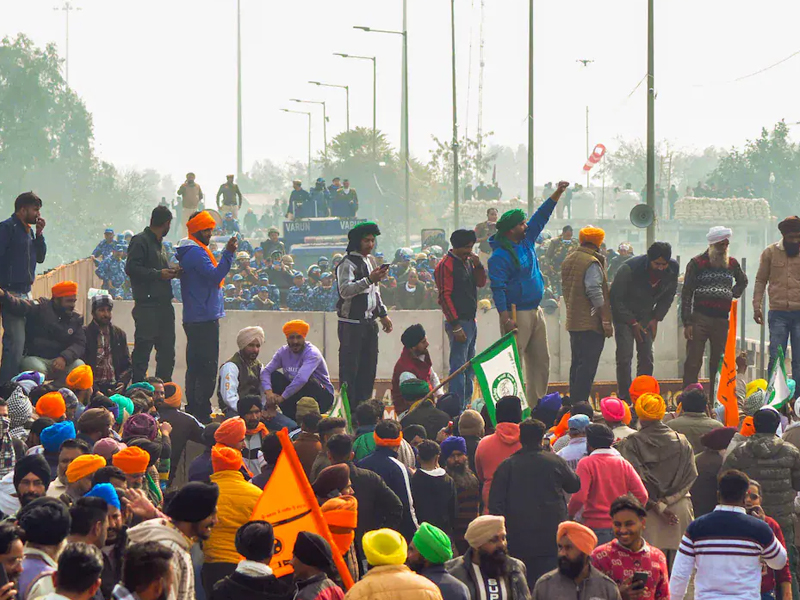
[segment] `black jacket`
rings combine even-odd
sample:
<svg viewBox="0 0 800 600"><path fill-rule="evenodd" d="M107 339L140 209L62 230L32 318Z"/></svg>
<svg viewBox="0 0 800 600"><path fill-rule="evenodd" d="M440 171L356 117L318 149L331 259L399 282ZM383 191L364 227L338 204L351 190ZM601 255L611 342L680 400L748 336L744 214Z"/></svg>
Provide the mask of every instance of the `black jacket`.
<svg viewBox="0 0 800 600"><path fill-rule="evenodd" d="M113 368L116 382L122 382L129 385L131 377L131 362L126 333L122 329L111 324L109 333ZM92 368L92 372L96 372L99 327L93 319L92 322L84 327L86 342L86 347L83 357L84 363Z"/></svg>
<svg viewBox="0 0 800 600"><path fill-rule="evenodd" d="M433 475L420 468L416 470L411 479L412 494L418 523L427 522L439 528L447 534L452 537L458 508L458 502L456 486L452 478L446 474Z"/></svg>
<svg viewBox="0 0 800 600"><path fill-rule="evenodd" d="M293 588L273 576L259 577L253 577L235 572L215 584L208 600L291 600L293 596Z"/></svg>
<svg viewBox="0 0 800 600"><path fill-rule="evenodd" d="M52 299L40 298L34 301L20 299L6 294L2 301L3 310L7 310L12 314L27 317L26 327L25 356L32 356L47 359L63 358L67 365L84 356L86 345L83 323L83 316L76 312L67 314L57 306Z"/></svg>
<svg viewBox="0 0 800 600"><path fill-rule="evenodd" d="M655 288L651 287L648 268L649 262L647 254L631 258L621 265L615 277L610 290L610 302L614 321L629 324L636 321L645 326L652 319L662 321L668 312L676 296L679 267L675 260L671 259L659 286Z"/></svg>
<svg viewBox="0 0 800 600"><path fill-rule="evenodd" d="M508 535L508 553L524 562L529 572L536 558L551 556L555 559L557 552L557 529L559 524L569 518L564 493L572 494L580 490L580 478L572 470L564 459L551 452L544 451L540 448L522 448L501 463L494 474L489 497L489 514L505 516Z"/></svg>
<svg viewBox="0 0 800 600"><path fill-rule="evenodd" d="M427 439L435 440L439 431L443 428L447 427L451 419L449 415L435 406L432 401L426 401L419 404L414 410L410 412L401 420L401 424L404 429L410 425L415 424L421 425L426 431Z"/></svg>
<svg viewBox="0 0 800 600"><path fill-rule="evenodd" d="M145 303L156 303L169 302L173 299L171 280L161 279L161 270L169 268L167 253L150 228L146 227L143 232L134 236L130 241L125 269L131 281L133 297L136 302Z"/></svg>
<svg viewBox="0 0 800 600"><path fill-rule="evenodd" d="M171 446L170 481L174 477L177 467L186 447L187 441L191 440L199 444L203 444L202 435L204 427L195 417L178 409L169 406L165 404L159 407L159 415L162 420L169 423L172 427L170 435Z"/></svg>
<svg viewBox="0 0 800 600"><path fill-rule="evenodd" d="M358 512L357 533L356 539L360 541L361 537L365 532L383 528L398 529L401 523L403 515L403 506L400 499L378 474L370 470L358 467L351 462L347 464L350 470L350 479L359 508Z"/></svg>

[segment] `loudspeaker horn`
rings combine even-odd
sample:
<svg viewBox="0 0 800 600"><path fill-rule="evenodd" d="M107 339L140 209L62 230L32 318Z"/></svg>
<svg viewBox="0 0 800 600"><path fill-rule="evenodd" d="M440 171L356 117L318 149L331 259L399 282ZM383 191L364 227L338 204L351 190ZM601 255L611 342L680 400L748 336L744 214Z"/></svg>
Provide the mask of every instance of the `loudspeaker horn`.
<svg viewBox="0 0 800 600"><path fill-rule="evenodd" d="M654 212L647 204L638 204L631 209L629 217L632 224L638 228L646 228L654 222Z"/></svg>

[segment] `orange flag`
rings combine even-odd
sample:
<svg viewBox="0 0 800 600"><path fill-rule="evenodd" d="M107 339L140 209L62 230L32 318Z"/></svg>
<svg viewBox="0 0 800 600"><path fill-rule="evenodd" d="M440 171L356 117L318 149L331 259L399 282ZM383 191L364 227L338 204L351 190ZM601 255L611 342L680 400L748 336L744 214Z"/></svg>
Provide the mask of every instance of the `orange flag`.
<svg viewBox="0 0 800 600"><path fill-rule="evenodd" d="M729 318L729 328L724 355L719 368L719 374L716 388L717 400L725 409L725 426L739 427L739 413L736 395L736 377L737 373L736 360L737 314L738 302L735 298L732 302Z"/></svg>
<svg viewBox="0 0 800 600"><path fill-rule="evenodd" d="M282 447L282 451L268 482L253 512L251 520L264 520L272 523L275 539L275 551L270 565L275 576L279 577L292 573L293 569L290 563L296 539L299 532L306 531L319 534L327 540L331 547L335 563L345 587L349 589L354 583L346 564L338 551L322 514L314 493L306 477L295 450L289 438L287 430L276 432Z"/></svg>

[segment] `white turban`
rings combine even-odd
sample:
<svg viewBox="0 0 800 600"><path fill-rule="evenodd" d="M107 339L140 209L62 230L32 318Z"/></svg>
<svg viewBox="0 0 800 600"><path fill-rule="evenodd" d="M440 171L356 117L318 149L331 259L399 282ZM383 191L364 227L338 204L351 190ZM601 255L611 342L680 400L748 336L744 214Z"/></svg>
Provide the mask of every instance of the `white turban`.
<svg viewBox="0 0 800 600"><path fill-rule="evenodd" d="M707 234L707 240L709 244L715 244L730 239L732 235L732 231L730 228L722 226L715 226L710 228L709 232Z"/></svg>
<svg viewBox="0 0 800 600"><path fill-rule="evenodd" d="M251 327L246 327L239 331L237 338L237 345L240 350L257 340L263 345L265 338L264 330L259 326L249 326Z"/></svg>

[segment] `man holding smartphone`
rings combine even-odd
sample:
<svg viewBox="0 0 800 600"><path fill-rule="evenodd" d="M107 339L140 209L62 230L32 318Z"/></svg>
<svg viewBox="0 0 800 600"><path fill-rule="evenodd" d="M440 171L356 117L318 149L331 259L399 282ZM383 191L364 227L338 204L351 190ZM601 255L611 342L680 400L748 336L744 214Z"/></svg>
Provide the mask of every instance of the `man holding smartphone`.
<svg viewBox="0 0 800 600"><path fill-rule="evenodd" d="M451 249L435 268L434 275L438 291L438 300L446 321L445 327L450 345L450 374L456 371L464 364L474 358L477 335L476 315L477 311L477 288L486 286L487 279L486 271L478 256L472 251L477 239L476 232L469 230L461 229L453 232L450 237ZM473 392L473 374L470 368L452 379L449 385L449 390L459 401L463 411Z"/></svg>
<svg viewBox="0 0 800 600"><path fill-rule="evenodd" d="M647 512L639 501L630 494L618 498L612 502L609 512L615 539L608 543L598 546L591 554L592 565L617 583L621 595L624 600L636 600L640 599L669 600L669 576L666 558L662 551L646 543L643 537L645 529Z"/></svg>

